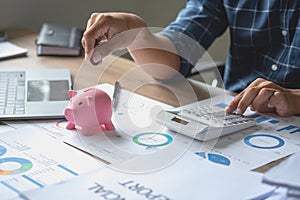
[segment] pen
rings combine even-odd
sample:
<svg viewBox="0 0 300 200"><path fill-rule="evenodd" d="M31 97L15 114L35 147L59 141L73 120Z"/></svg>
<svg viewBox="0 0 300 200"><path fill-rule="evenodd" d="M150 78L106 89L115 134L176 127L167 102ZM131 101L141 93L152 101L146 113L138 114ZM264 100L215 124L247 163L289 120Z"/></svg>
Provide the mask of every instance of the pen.
<svg viewBox="0 0 300 200"><path fill-rule="evenodd" d="M117 107L118 99L118 95L121 88L121 86L119 82L117 80L114 85L113 97L112 98L113 109L115 109Z"/></svg>

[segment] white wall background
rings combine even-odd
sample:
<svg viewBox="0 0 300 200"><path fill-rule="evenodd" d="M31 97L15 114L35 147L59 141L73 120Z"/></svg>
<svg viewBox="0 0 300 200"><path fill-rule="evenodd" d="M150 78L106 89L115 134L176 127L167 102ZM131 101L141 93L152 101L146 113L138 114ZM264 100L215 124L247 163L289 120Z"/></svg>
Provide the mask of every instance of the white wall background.
<svg viewBox="0 0 300 200"><path fill-rule="evenodd" d="M0 5L0 29L4 29L14 27L18 27L27 28L38 31L43 22L50 22L80 27L85 28L87 20L92 12L101 12L118 11L135 13L142 17L146 21L149 26L164 27L176 17L178 11L185 6L185 0L1 0ZM222 38L218 39L216 43L210 48L209 52L215 60L225 60L228 47L228 32Z"/></svg>

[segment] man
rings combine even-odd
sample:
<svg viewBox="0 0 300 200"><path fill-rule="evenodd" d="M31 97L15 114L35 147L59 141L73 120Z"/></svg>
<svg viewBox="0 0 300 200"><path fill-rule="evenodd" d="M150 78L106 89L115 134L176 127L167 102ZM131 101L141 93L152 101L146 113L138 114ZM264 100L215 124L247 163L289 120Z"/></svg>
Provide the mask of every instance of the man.
<svg viewBox="0 0 300 200"><path fill-rule="evenodd" d="M300 81L296 80L300 73L300 0L188 0L185 8L178 15L177 19L168 26L165 30L158 34L152 34L147 28L145 21L134 14L124 13L96 13L91 15L82 42L86 52L86 58L89 59L96 43L103 40L109 40L115 35L124 31L142 28L138 37L118 44L114 48L127 48L137 64L156 63L171 67L185 75L189 75L193 63L188 62L180 56L182 52L194 53L192 48L186 47L186 43L178 41L181 37L175 36L175 32L187 35L206 49L211 45L213 41L229 27L231 36L231 44L225 69L224 80L226 89L236 92L240 92L226 109L229 113L238 108L238 114L242 114L249 105L253 111L266 112L273 111L282 116L290 116L300 113ZM156 78L163 79L171 77L169 72L159 72L159 64L147 72ZM147 44L155 48L137 48L141 46L147 46ZM104 52L100 56L106 56Z"/></svg>

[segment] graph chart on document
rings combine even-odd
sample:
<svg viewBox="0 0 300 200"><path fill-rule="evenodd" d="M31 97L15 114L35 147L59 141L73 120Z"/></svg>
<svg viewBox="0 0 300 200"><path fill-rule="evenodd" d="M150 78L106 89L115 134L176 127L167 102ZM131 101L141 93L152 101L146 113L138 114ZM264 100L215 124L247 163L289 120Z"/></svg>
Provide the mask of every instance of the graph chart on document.
<svg viewBox="0 0 300 200"><path fill-rule="evenodd" d="M128 91L122 90L119 94L119 100L117 108L113 113L113 122L116 129L103 134L98 134L91 137L74 137L65 141L74 146L81 148L86 151L101 158L111 164L120 162L132 158L136 155L151 153L166 147L174 141L174 134L161 125L155 122L155 115L162 109L171 109L172 107L168 105ZM107 84L103 84L98 87L112 96L113 89L112 85Z"/></svg>
<svg viewBox="0 0 300 200"><path fill-rule="evenodd" d="M255 119L257 126L223 137L219 138L217 142L214 143L210 142L206 142L202 144L198 143L194 144L192 150L197 155L214 163L224 165L248 169L254 169L267 163L291 154L300 150L300 119L297 117L290 117L288 118L280 117L274 114L262 114L254 113L248 110L245 114L246 115ZM224 108L227 104L219 101L224 100L215 98L215 105ZM202 146L201 150L197 150L197 146Z"/></svg>
<svg viewBox="0 0 300 200"><path fill-rule="evenodd" d="M41 133L41 130L33 127L28 127L19 129L6 133L0 135L0 195L1 199L8 199L17 197L22 192L47 186L53 184L58 183L79 175L80 173L87 172L97 167L95 160L80 154L75 150L69 148L63 144L55 142L45 134ZM81 166L75 161L79 158L85 160L85 166ZM63 156L69 155L66 160Z"/></svg>

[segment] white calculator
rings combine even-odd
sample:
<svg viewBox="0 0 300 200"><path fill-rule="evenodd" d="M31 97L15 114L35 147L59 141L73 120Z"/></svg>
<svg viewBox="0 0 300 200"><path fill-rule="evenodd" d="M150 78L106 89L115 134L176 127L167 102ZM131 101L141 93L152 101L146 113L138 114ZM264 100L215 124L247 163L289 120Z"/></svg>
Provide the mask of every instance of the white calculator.
<svg viewBox="0 0 300 200"><path fill-rule="evenodd" d="M230 114L226 114L225 110L220 107L212 105L205 106L201 106L197 103L190 104L174 110L175 111L170 111L164 110L160 111L156 117L156 121L161 124L165 126L169 129L201 141L206 141L212 139L238 131L255 125L255 119L241 115L238 115L234 113Z"/></svg>

